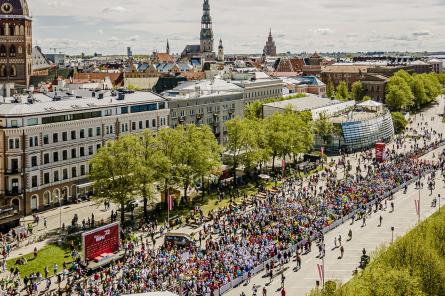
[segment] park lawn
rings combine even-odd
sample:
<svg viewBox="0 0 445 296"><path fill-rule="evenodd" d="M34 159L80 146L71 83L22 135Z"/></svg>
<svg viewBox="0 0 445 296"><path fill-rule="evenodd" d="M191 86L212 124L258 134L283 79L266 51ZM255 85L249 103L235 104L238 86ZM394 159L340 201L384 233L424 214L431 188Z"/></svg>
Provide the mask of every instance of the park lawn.
<svg viewBox="0 0 445 296"><path fill-rule="evenodd" d="M72 262L69 249L64 249L56 245L48 245L38 251L38 256L34 259L33 253L28 254L23 256L27 261L27 265L15 265L16 260L20 258L11 259L7 261L7 268L9 269L12 267L18 267L19 270L22 277L27 276L34 272L35 273L39 271L41 272L42 276L44 276L44 267L47 266L49 271L49 275L53 275L53 264L56 262L59 268L58 271L61 272L63 267L63 262L71 263Z"/></svg>

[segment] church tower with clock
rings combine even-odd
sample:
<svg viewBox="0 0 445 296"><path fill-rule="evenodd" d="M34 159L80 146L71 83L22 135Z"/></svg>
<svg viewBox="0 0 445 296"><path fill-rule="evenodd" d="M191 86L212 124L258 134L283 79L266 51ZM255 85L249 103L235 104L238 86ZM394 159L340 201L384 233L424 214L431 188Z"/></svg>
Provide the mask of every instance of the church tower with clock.
<svg viewBox="0 0 445 296"><path fill-rule="evenodd" d="M0 0L0 87L4 88L6 84L14 84L16 88L27 88L29 85L29 81L32 71L32 20L29 11L28 5L26 0Z"/></svg>

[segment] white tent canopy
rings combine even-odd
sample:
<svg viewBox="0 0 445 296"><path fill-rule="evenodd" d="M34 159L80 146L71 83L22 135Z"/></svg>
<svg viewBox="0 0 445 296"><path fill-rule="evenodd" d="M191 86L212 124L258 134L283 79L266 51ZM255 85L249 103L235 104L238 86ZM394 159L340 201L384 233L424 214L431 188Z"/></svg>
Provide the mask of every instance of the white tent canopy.
<svg viewBox="0 0 445 296"><path fill-rule="evenodd" d="M368 101L365 101L359 104L357 104L357 106L364 107L368 107L373 108L371 107L377 108L375 107L380 107L384 104L371 100L366 100Z"/></svg>

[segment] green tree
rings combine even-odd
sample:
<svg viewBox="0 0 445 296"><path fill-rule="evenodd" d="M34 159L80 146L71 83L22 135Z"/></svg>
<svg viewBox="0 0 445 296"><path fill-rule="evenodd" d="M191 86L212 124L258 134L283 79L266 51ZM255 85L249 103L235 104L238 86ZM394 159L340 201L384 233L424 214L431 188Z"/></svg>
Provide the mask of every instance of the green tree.
<svg viewBox="0 0 445 296"><path fill-rule="evenodd" d="M152 198L153 188L153 184L160 179L164 171L168 169L169 163L167 159L163 154L159 148L159 139L149 130L145 130L139 139L140 151L140 155L134 155L138 157L142 165L141 168L137 173L139 186L137 186L143 198L143 203L144 218L148 219L148 210L147 212L148 202Z"/></svg>
<svg viewBox="0 0 445 296"><path fill-rule="evenodd" d="M90 161L91 167L89 177L94 183L95 191L95 198L102 201L107 200L120 205L121 215L121 221L123 225L125 221L125 204L134 199L138 185L138 175L142 168L142 164L139 157L141 154L140 144L137 138L133 136L126 136L117 140L107 142L96 154Z"/></svg>
<svg viewBox="0 0 445 296"><path fill-rule="evenodd" d="M350 95L347 84L345 81L341 81L337 87L336 91L335 98L341 101L345 101L349 99Z"/></svg>
<svg viewBox="0 0 445 296"><path fill-rule="evenodd" d="M290 130L285 121L284 114L277 112L272 115L264 120L265 136L268 150L272 159L272 167L275 172L275 161L278 156L284 156L288 150L289 140L289 134Z"/></svg>
<svg viewBox="0 0 445 296"><path fill-rule="evenodd" d="M353 83L351 89L351 99L355 100L356 101L362 101L364 97L365 93L365 91L363 85L361 81L357 81Z"/></svg>
<svg viewBox="0 0 445 296"><path fill-rule="evenodd" d="M182 133L177 129L161 129L157 135L159 150L162 154L164 158L164 169L158 172L158 179L160 182L160 186L163 192L165 197L167 197L169 193L169 188L178 182L175 174L176 170L177 158L179 154L179 145L181 141Z"/></svg>
<svg viewBox="0 0 445 296"><path fill-rule="evenodd" d="M412 90L415 100L415 106L416 106L418 110L428 102L429 100L426 93L425 86L423 78L419 75L415 75L413 81L412 86Z"/></svg>
<svg viewBox="0 0 445 296"><path fill-rule="evenodd" d="M408 122L403 114L399 112L393 112L391 113L394 127L394 129L397 134L402 133L405 129L408 123Z"/></svg>
<svg viewBox="0 0 445 296"><path fill-rule="evenodd" d="M226 150L231 156L233 164L232 171L236 187L236 171L239 164L244 162L245 157L248 157L249 163L253 160L245 154L249 153L253 154L258 146L257 137L256 132L259 132L252 127L257 125L258 120L242 119L237 117L230 120L225 123L227 131L228 140L226 144Z"/></svg>
<svg viewBox="0 0 445 296"><path fill-rule="evenodd" d="M335 89L333 84L330 80L327 85L327 87L326 94L328 98L334 98L335 96Z"/></svg>
<svg viewBox="0 0 445 296"><path fill-rule="evenodd" d="M390 79L387 85L386 96L386 103L391 111L397 111L406 110L414 104L414 96L412 92L411 88L407 82L402 78L398 76L394 76L390 78Z"/></svg>
<svg viewBox="0 0 445 296"><path fill-rule="evenodd" d="M217 169L220 165L220 150L215 137L208 126L204 125L199 127L195 125L189 124L191 125L179 126L176 128L180 134L177 152L174 158L173 165L175 169L175 175L183 187L185 200L188 201L188 190L195 180L207 173Z"/></svg>
<svg viewBox="0 0 445 296"><path fill-rule="evenodd" d="M334 131L334 126L332 122L327 118L325 114L321 113L320 116L319 120L315 121L314 124L314 132L319 135L323 142L323 145L328 146L330 141L331 141Z"/></svg>
<svg viewBox="0 0 445 296"><path fill-rule="evenodd" d="M255 101L246 105L245 113L245 117L249 119L261 119L262 117L262 107L263 103L260 101Z"/></svg>

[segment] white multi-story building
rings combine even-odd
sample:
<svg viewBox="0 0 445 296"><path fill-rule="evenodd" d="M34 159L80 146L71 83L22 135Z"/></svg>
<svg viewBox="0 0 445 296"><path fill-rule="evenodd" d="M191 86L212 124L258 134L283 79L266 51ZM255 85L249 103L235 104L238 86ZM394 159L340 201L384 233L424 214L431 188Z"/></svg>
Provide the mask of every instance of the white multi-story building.
<svg viewBox="0 0 445 296"><path fill-rule="evenodd" d="M89 170L89 160L108 140L115 139L122 135L141 132L145 129L157 130L168 126L169 111L166 100L155 94L148 92L114 92L103 90L79 90L64 92L37 94L27 97L2 98L0 104L0 205L11 205L19 209L21 213L28 214L58 205L60 197L65 202L88 192L91 186L87 177Z"/></svg>

